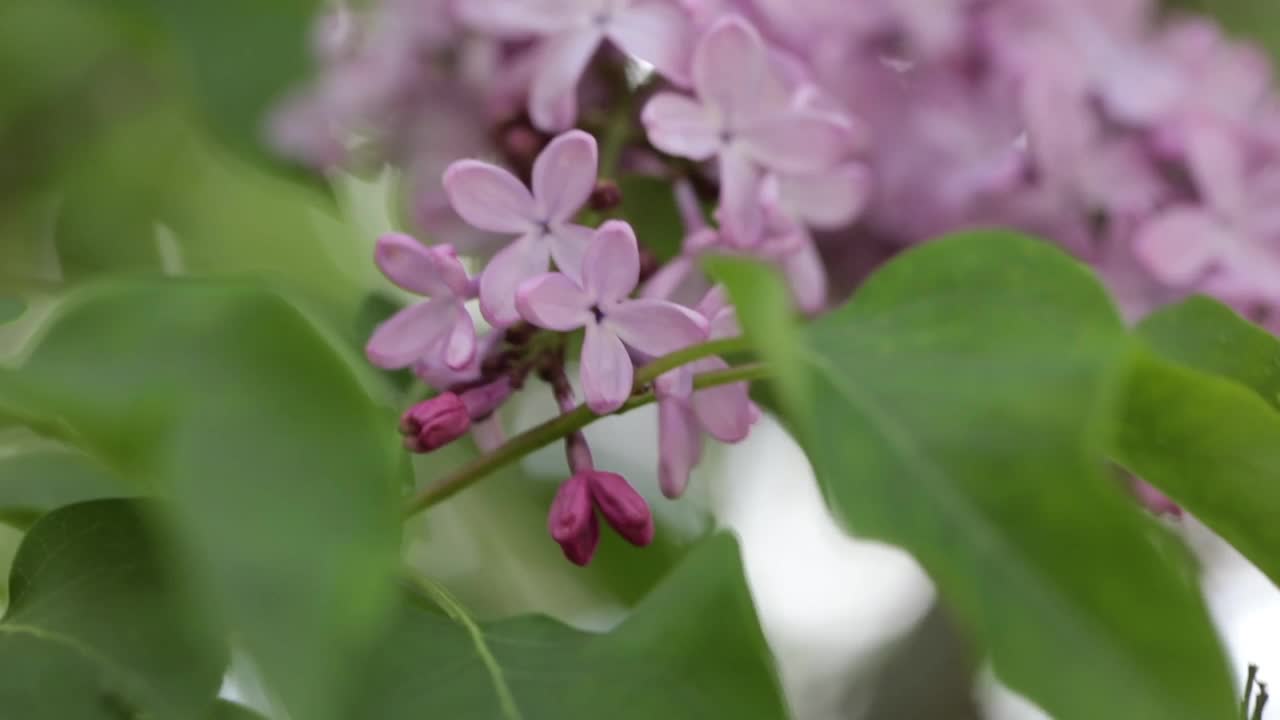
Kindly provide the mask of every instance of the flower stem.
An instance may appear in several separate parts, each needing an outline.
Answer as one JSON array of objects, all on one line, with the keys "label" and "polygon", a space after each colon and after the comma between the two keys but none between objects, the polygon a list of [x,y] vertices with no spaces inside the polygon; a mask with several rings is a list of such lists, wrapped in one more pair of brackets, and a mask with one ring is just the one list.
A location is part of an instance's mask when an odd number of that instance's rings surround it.
[{"label": "flower stem", "polygon": [[[474,483],[496,470],[589,425],[599,417],[584,404],[566,413],[553,418],[513,438],[493,452],[478,457],[437,482],[425,488],[410,500],[404,511],[404,516],[408,518],[444,500]],[[694,378],[694,387],[700,389],[766,378],[769,374],[769,368],[760,362],[701,374]],[[655,402],[656,398],[651,390],[630,398],[615,414],[620,414]],[[725,341],[715,341],[660,358],[637,373],[637,385],[648,384],[639,382],[649,368],[665,360],[701,347],[725,348]],[[705,353],[693,353],[686,362],[715,353],[714,349]],[[651,379],[661,372],[648,372]]]}]

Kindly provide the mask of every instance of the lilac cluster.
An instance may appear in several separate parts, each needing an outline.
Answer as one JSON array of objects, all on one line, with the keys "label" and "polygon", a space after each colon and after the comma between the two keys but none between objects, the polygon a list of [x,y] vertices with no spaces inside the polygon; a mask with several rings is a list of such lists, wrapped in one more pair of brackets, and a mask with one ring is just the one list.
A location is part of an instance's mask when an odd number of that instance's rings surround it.
[{"label": "lilac cluster", "polygon": [[[1267,57],[1202,17],[1167,13],[1153,0],[384,0],[361,14],[336,4],[316,29],[315,50],[324,71],[312,86],[281,108],[271,129],[279,148],[321,168],[391,161],[406,173],[412,221],[436,246],[393,235],[379,241],[378,262],[393,282],[430,298],[390,319],[369,342],[369,358],[382,367],[411,367],[442,394],[408,413],[404,427],[411,449],[429,450],[477,425],[493,440],[493,410],[532,373],[554,380],[565,334],[582,330],[581,383],[588,407],[599,414],[617,411],[635,391],[634,366],[695,343],[737,334],[734,311],[701,272],[698,257],[708,253],[746,254],[775,264],[788,280],[798,309],[818,313],[887,257],[910,245],[967,227],[999,225],[1035,232],[1095,266],[1130,319],[1190,292],[1209,293],[1276,331],[1280,326],[1280,106]],[[682,492],[706,434],[726,443],[743,439],[756,415],[742,384],[694,391],[693,376],[725,366],[706,359],[662,376],[651,388],[659,400],[662,489],[673,498]],[[627,539],[641,544],[652,536],[616,488],[570,448],[574,476],[553,507],[551,530],[574,562],[587,562],[597,534],[593,506]],[[626,173],[667,179],[685,223],[681,254],[659,268],[618,213],[615,180]],[[477,279],[468,278],[454,250],[487,261]],[[474,297],[492,331],[478,335],[465,306]]]}]

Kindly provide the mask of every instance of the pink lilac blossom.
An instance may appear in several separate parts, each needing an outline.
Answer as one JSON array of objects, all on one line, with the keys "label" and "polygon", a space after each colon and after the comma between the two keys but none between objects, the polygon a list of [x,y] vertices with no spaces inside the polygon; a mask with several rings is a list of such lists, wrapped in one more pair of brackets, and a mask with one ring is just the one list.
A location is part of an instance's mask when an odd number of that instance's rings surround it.
[{"label": "pink lilac blossom", "polygon": [[[532,0],[383,0],[357,13],[340,4],[319,22],[311,44],[322,74],[313,85],[284,104],[269,128],[279,148],[325,170],[388,162],[405,171],[411,219],[439,245],[427,249],[405,235],[381,240],[377,262],[397,285],[430,298],[391,317],[370,339],[368,357],[383,368],[411,367],[424,382],[460,400],[492,396],[496,407],[546,360],[537,348],[564,348],[561,334],[583,329],[582,382],[591,410],[611,413],[632,395],[636,363],[733,330],[733,313],[699,268],[707,253],[743,253],[778,266],[800,311],[818,314],[838,301],[889,256],[918,243],[974,226],[1006,226],[1038,234],[1093,266],[1130,322],[1188,293],[1209,293],[1276,333],[1280,328],[1280,100],[1266,53],[1229,36],[1209,17],[1168,12],[1156,0]],[[741,384],[695,392],[693,377],[724,365],[708,358],[656,381],[661,441],[660,484],[667,496],[680,495],[700,457],[704,433],[728,443],[744,437],[756,412]],[[628,525],[625,494],[595,496],[620,486],[582,462],[583,441],[549,525],[572,561],[589,562],[599,538],[596,509],[639,539],[639,511]],[[615,192],[630,173],[670,179],[683,224],[679,256],[655,268],[640,249]],[[475,296],[493,331],[478,338],[463,305]],[[452,249],[489,261],[475,283],[462,272]],[[436,405],[443,438],[463,424],[444,400]],[[607,177],[598,182],[597,136],[608,149]],[[497,443],[501,425],[466,412]],[[657,73],[642,79],[634,60],[651,64]],[[1177,507],[1153,497],[1151,507]]]},{"label": "pink lilac blossom", "polygon": [[556,137],[536,159],[532,175],[532,192],[510,172],[491,164],[475,160],[463,160],[453,163],[445,173],[444,186],[453,209],[469,224],[484,231],[519,236],[491,259],[481,276],[479,289],[482,314],[495,327],[507,327],[521,319],[515,308],[516,287],[524,280],[546,271],[552,258],[560,272],[575,280],[581,276],[583,252],[592,229],[571,222],[578,211],[585,205],[595,185],[598,161],[596,140],[589,134],[574,130]]},{"label": "pink lilac blossom", "polygon": [[388,234],[379,238],[375,253],[376,262],[389,279],[404,289],[430,298],[401,310],[377,328],[366,347],[366,353],[372,364],[388,369],[410,367],[426,358],[455,370],[466,367],[476,356],[476,339],[474,325],[464,303],[475,295],[475,289],[451,245],[426,247],[408,235]]},{"label": "pink lilac blossom", "polygon": [[572,127],[578,115],[577,86],[598,48],[607,40],[625,52],[651,65],[673,83],[685,84],[688,73],[688,56],[692,38],[688,17],[673,3],[662,0],[469,0],[459,6],[464,19],[477,30],[503,36],[534,36],[541,39],[532,51],[536,67],[528,91],[528,112],[536,127],[548,132],[558,132]]},{"label": "pink lilac blossom", "polygon": [[660,356],[707,339],[707,320],[690,309],[664,300],[628,299],[638,286],[640,267],[639,248],[631,226],[619,220],[604,223],[591,240],[584,255],[580,282],[563,273],[548,273],[527,280],[519,286],[516,303],[521,315],[535,326],[564,333],[585,328],[580,366],[581,380],[588,406],[599,415],[615,411],[625,402],[632,392],[634,365],[628,347],[643,356]]}]

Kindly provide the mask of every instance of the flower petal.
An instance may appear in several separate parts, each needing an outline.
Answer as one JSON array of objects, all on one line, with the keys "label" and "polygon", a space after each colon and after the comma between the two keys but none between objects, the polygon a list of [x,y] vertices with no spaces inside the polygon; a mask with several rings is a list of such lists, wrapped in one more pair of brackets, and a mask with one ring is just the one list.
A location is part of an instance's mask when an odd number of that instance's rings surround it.
[{"label": "flower petal", "polygon": [[1223,227],[1211,214],[1199,208],[1182,207],[1168,210],[1149,221],[1140,229],[1134,241],[1134,253],[1141,263],[1159,280],[1170,285],[1188,285],[1200,279],[1218,257],[1225,240]]},{"label": "flower petal", "polygon": [[719,155],[720,180],[721,186],[719,216],[725,241],[739,248],[747,248],[756,244],[763,230],[764,214],[759,198],[763,173],[759,166],[747,156],[743,150],[732,147]]},{"label": "flower petal", "polygon": [[496,327],[507,327],[519,321],[520,317],[515,305],[516,292],[520,284],[525,280],[547,271],[549,259],[547,244],[534,235],[525,235],[513,242],[494,256],[484,270],[479,282],[480,306],[482,314],[489,323]]},{"label": "flower petal", "polygon": [[[693,410],[703,429],[721,442],[734,443],[742,440],[748,435],[753,420],[748,383],[740,382],[694,391],[691,402]],[[693,373],[698,374],[728,369],[728,365],[721,358],[704,358],[693,365]]]},{"label": "flower petal", "polygon": [[702,451],[702,433],[688,404],[684,400],[668,399],[659,402],[658,415],[659,450],[659,485],[664,496],[674,499],[683,494],[687,486],[690,472],[700,460]]},{"label": "flower petal", "polygon": [[790,288],[794,300],[798,308],[803,312],[813,314],[825,308],[827,297],[827,275],[824,265],[813,241],[808,237],[796,249],[779,258],[779,263]]},{"label": "flower petal", "polygon": [[668,154],[703,162],[713,156],[719,145],[718,129],[708,111],[703,105],[686,96],[663,91],[647,102],[641,114],[641,120],[646,129],[648,139],[658,149]]},{"label": "flower petal", "polygon": [[577,86],[580,78],[603,38],[602,32],[593,25],[584,28],[560,33],[548,38],[541,49],[538,69],[530,89],[528,110],[534,125],[545,132],[558,132],[571,127],[576,120],[577,110]]},{"label": "flower petal", "polygon": [[576,5],[558,0],[468,0],[449,5],[461,21],[473,29],[488,34],[503,36],[521,36],[531,34],[546,34],[560,31],[569,26],[579,17],[580,11]]},{"label": "flower petal", "polygon": [[717,21],[696,45],[692,67],[693,83],[699,98],[715,108],[725,120],[752,115],[758,102],[758,87],[766,70],[766,53],[764,44],[754,27],[739,16],[733,15]]},{"label": "flower petal", "polygon": [[562,273],[545,273],[525,281],[519,286],[516,296],[516,305],[521,317],[536,326],[561,332],[567,332],[584,326],[594,318],[590,310],[593,300],[584,293],[580,286]]},{"label": "flower petal", "polygon": [[625,299],[636,287],[639,281],[640,266],[638,245],[633,229],[626,221],[610,220],[601,225],[587,247],[583,260],[583,288],[587,294],[601,304],[612,304]]},{"label": "flower petal", "polygon": [[536,225],[536,209],[533,197],[526,187],[511,173],[494,165],[475,160],[461,160],[450,165],[443,177],[444,187],[452,207],[468,224],[483,230],[510,234],[527,232]]},{"label": "flower petal", "polygon": [[708,334],[708,325],[706,319],[690,309],[666,301],[645,299],[638,299],[623,302],[608,310],[604,322],[625,344],[642,353],[652,356],[664,355],[705,340]]},{"label": "flower petal", "polygon": [[630,396],[634,375],[632,361],[620,339],[610,328],[598,323],[589,323],[586,327],[580,366],[580,377],[587,405],[597,414],[606,414],[618,409]]},{"label": "flower petal", "polygon": [[535,161],[532,173],[533,194],[541,217],[549,223],[560,223],[569,220],[587,201],[596,183],[598,163],[597,143],[591,135],[580,130],[572,130],[558,136],[540,153]]},{"label": "flower petal", "polygon": [[774,171],[791,174],[808,174],[824,171],[849,152],[852,130],[849,123],[834,114],[807,110],[792,110],[774,114],[766,119],[741,129],[738,136],[748,155],[760,164]]},{"label": "flower petal", "polygon": [[432,300],[418,303],[401,310],[377,328],[366,346],[366,354],[371,363],[383,369],[397,369],[407,367],[423,359],[433,345],[452,329],[452,300]]},{"label": "flower petal", "polygon": [[462,297],[467,296],[469,283],[466,272],[451,245],[438,245],[429,248],[410,236],[398,233],[387,233],[378,238],[375,253],[375,261],[386,276],[397,285],[412,292],[433,297],[447,296]]},{"label": "flower petal", "polygon": [[686,15],[671,3],[651,1],[636,3],[617,12],[607,32],[609,38],[625,52],[651,65],[668,80],[683,86],[688,84],[691,58],[688,49],[694,46],[692,27]]},{"label": "flower petal", "polygon": [[475,357],[477,350],[477,345],[474,324],[470,314],[462,303],[454,303],[453,323],[451,328],[444,340],[443,355],[446,366],[452,370],[458,371],[467,367]]},{"label": "flower petal", "polygon": [[551,233],[544,238],[549,245],[552,259],[555,261],[557,269],[567,275],[576,282],[580,283],[584,256],[591,239],[596,233],[595,229],[579,225],[566,223],[551,226]]},{"label": "flower petal", "polygon": [[592,499],[602,515],[618,534],[635,546],[644,547],[651,543],[654,537],[655,529],[652,513],[645,499],[620,475],[610,472],[594,471],[589,474]]},{"label": "flower petal", "polygon": [[809,175],[790,175],[779,178],[779,190],[783,205],[807,224],[820,229],[837,229],[848,225],[862,212],[870,198],[872,177],[868,167],[860,163],[845,163],[825,173]]}]

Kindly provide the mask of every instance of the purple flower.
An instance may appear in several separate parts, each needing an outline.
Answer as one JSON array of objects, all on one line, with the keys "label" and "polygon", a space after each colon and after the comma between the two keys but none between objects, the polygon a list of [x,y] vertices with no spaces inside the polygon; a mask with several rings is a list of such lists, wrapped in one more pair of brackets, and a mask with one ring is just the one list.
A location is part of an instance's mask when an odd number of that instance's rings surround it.
[{"label": "purple flower", "polygon": [[522,281],[546,271],[552,258],[561,272],[575,279],[580,278],[583,252],[593,230],[570,222],[589,197],[595,185],[598,159],[596,140],[585,132],[574,130],[556,137],[535,160],[532,178],[532,193],[511,173],[494,165],[474,160],[464,160],[453,163],[444,175],[445,190],[454,209],[467,223],[479,229],[519,237],[493,257],[480,278],[479,288],[481,312],[493,326],[506,327],[520,320],[515,305],[515,291]]},{"label": "purple flower", "polygon": [[560,544],[567,559],[580,566],[586,566],[591,560],[598,544],[600,531],[596,509],[617,533],[630,543],[638,547],[648,546],[654,538],[655,528],[651,512],[643,497],[619,474],[589,469],[577,470],[559,489],[548,516],[548,528],[553,539]]},{"label": "purple flower", "polygon": [[400,421],[400,431],[405,436],[405,447],[414,453],[426,453],[444,447],[466,434],[471,424],[471,418],[466,405],[460,397],[449,391],[421,402],[406,411]]},{"label": "purple flower", "polygon": [[1156,277],[1169,285],[1185,287],[1200,282],[1200,287],[1228,300],[1280,302],[1280,244],[1280,204],[1280,173],[1272,171],[1248,175],[1239,143],[1217,128],[1205,128],[1189,137],[1187,160],[1203,202],[1199,205],[1174,205],[1155,216],[1136,234],[1135,253]]},{"label": "purple flower", "polygon": [[[735,443],[745,439],[759,414],[749,399],[747,383],[736,383],[698,390],[692,388],[695,375],[727,369],[728,365],[718,357],[704,358],[662,375],[654,385],[659,401],[659,480],[662,491],[667,497],[676,498],[682,494],[687,486],[689,474],[701,458],[703,432],[722,442]],[[718,286],[709,291],[698,307],[698,312],[708,319],[711,339],[735,337],[740,334],[735,311],[728,303],[723,286]]]},{"label": "purple flower", "polygon": [[691,30],[687,16],[672,3],[661,0],[491,0],[469,0],[459,5],[466,20],[479,29],[502,35],[537,35],[544,39],[537,49],[537,67],[529,90],[528,111],[535,125],[544,131],[555,132],[572,127],[577,117],[576,88],[589,62],[606,39],[624,51],[652,65],[668,79],[683,85],[687,76],[688,50],[692,44]]},{"label": "purple flower", "polygon": [[385,275],[397,285],[407,290],[431,298],[401,310],[377,328],[366,347],[366,354],[373,364],[386,369],[404,368],[426,359],[456,370],[468,365],[476,354],[476,338],[473,323],[463,303],[474,296],[474,288],[452,247],[447,245],[425,247],[411,237],[403,234],[388,234],[379,238],[375,252],[375,260]]},{"label": "purple flower", "polygon": [[660,356],[706,339],[709,326],[699,314],[671,302],[649,299],[628,299],[639,281],[639,250],[631,225],[620,221],[608,221],[592,237],[584,257],[580,282],[563,273],[547,273],[523,282],[517,293],[516,303],[522,316],[536,326],[563,332],[585,327],[580,373],[587,403],[595,413],[604,414],[618,409],[631,394],[634,370],[628,347],[646,356]]},{"label": "purple flower", "polygon": [[755,237],[760,219],[754,212],[754,199],[763,170],[794,174],[820,173],[842,159],[849,145],[852,128],[848,120],[831,112],[793,103],[790,93],[772,68],[766,47],[756,30],[739,16],[731,16],[718,21],[697,44],[693,61],[693,83],[698,100],[680,94],[661,93],[649,101],[641,116],[651,142],[663,152],[700,161],[719,158],[721,192],[720,199],[724,223],[740,238]]}]

